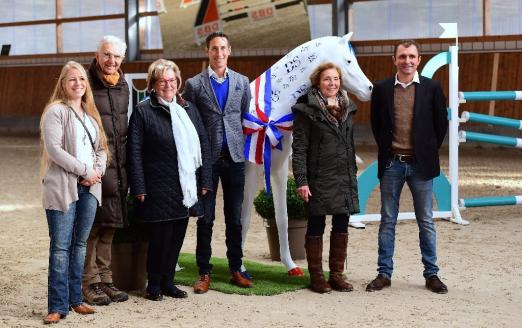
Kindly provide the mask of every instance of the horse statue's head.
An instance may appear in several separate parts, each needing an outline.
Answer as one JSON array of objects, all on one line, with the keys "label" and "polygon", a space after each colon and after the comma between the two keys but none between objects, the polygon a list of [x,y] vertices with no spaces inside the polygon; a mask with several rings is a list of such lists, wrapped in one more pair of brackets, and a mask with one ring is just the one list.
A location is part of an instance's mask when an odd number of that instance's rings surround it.
[{"label": "horse statue's head", "polygon": [[331,50],[326,57],[324,61],[330,61],[338,65],[342,71],[342,80],[343,88],[356,96],[359,100],[364,101],[370,100],[373,85],[368,79],[362,71],[355,56],[355,52],[350,42],[353,32],[351,32],[337,40],[338,45],[330,44]]},{"label": "horse statue's head", "polygon": [[282,142],[285,133],[291,131],[293,124],[293,116],[291,109],[298,99],[309,91],[311,86],[310,75],[321,64],[331,62],[339,66],[342,72],[342,87],[362,101],[366,101],[370,99],[373,86],[360,68],[356,59],[354,50],[349,41],[353,33],[349,33],[343,37],[329,36],[318,38],[307,42],[292,50],[261,75],[251,82],[250,86],[252,97],[248,113],[244,115],[243,125],[246,136],[245,143],[245,156],[249,161],[259,164],[264,164],[267,190],[270,184],[270,166],[272,149],[276,148],[290,155],[289,145],[283,150]]}]

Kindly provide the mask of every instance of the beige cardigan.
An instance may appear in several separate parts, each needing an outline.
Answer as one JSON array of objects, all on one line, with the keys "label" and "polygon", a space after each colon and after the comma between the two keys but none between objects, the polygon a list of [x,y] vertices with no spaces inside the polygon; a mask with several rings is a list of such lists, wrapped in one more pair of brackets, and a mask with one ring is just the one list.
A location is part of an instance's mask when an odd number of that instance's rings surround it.
[{"label": "beige cardigan", "polygon": [[[92,117],[88,116],[96,129],[95,147],[96,151],[96,157],[94,168],[87,167],[87,165],[79,161],[76,157],[76,133],[74,121],[75,117],[74,113],[64,104],[57,103],[51,106],[42,117],[42,137],[44,145],[44,151],[47,155],[48,165],[42,181],[42,191],[43,205],[45,209],[60,210],[58,211],[67,212],[71,203],[78,200],[78,194],[77,185],[79,176],[89,179],[95,173],[94,169],[97,169],[103,176],[106,168],[107,154],[100,148],[99,137],[99,128],[96,122]],[[101,183],[96,183],[90,187],[90,193],[95,196],[101,207]]]}]

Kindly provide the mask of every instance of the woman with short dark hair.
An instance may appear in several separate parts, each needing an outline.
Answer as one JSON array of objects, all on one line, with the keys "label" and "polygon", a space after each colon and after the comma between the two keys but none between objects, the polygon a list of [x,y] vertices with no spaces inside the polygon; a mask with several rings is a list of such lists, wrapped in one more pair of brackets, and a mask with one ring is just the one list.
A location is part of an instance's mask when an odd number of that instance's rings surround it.
[{"label": "woman with short dark hair", "polygon": [[135,215],[143,221],[150,224],[151,232],[147,261],[148,283],[145,298],[158,301],[164,296],[179,298],[187,298],[187,293],[174,285],[175,268],[186,232],[189,216],[202,216],[203,212],[199,202],[199,195],[205,195],[211,184],[210,149],[206,134],[197,108],[191,103],[183,99],[179,93],[181,78],[178,66],[172,61],[160,59],[150,65],[147,78],[147,87],[150,97],[139,103],[130,118],[128,140],[128,159],[131,194],[135,197],[134,207]]}]

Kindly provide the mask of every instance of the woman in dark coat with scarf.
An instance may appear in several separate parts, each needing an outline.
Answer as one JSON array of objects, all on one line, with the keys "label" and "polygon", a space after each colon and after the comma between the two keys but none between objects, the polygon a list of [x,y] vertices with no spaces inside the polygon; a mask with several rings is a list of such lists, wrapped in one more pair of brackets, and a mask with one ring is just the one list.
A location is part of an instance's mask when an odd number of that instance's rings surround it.
[{"label": "woman in dark coat with scarf", "polygon": [[[344,264],[346,256],[349,216],[359,211],[354,144],[353,139],[353,116],[357,108],[341,88],[341,69],[332,63],[325,63],[316,68],[310,77],[312,86],[308,94],[302,96],[292,108],[295,118],[294,122],[292,166],[298,193],[305,202],[305,206],[308,217],[308,224],[305,245],[312,290],[319,293],[325,293],[334,290],[348,292],[353,290],[353,286],[343,279]],[[332,215],[332,229],[330,239],[330,252],[329,261],[330,273],[328,283],[324,278],[322,266],[323,237],[325,226],[326,215]]]},{"label": "woman in dark coat with scarf", "polygon": [[187,293],[177,288],[174,284],[175,268],[187,228],[189,216],[202,216],[202,209],[198,202],[199,196],[205,194],[211,187],[210,149],[207,137],[197,108],[191,103],[182,99],[178,92],[181,82],[179,67],[172,61],[160,59],[150,65],[147,80],[147,88],[150,94],[149,98],[139,103],[131,116],[129,124],[128,150],[129,178],[131,193],[135,198],[134,207],[135,215],[143,221],[150,223],[151,231],[147,262],[148,280],[146,298],[158,301],[164,296],[179,298],[187,297]]}]

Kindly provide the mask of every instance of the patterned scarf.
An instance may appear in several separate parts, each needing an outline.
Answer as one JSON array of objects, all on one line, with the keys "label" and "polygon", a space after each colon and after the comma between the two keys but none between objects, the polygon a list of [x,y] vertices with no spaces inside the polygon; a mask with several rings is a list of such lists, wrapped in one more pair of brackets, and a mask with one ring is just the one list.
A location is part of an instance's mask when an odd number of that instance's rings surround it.
[{"label": "patterned scarf", "polygon": [[311,92],[316,98],[321,108],[329,122],[338,127],[340,123],[344,122],[348,115],[348,111],[349,99],[345,91],[341,90],[337,93],[336,98],[337,105],[328,105],[328,101],[326,97],[316,88],[312,88]]}]

